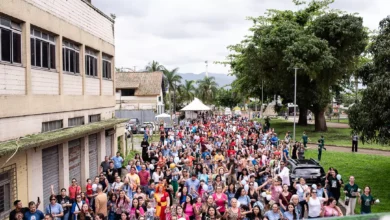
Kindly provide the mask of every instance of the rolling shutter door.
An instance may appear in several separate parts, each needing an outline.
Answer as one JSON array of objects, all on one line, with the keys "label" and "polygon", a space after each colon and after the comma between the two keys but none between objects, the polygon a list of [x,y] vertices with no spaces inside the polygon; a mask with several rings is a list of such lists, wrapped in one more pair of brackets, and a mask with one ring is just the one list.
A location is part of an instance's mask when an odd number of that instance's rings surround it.
[{"label": "rolling shutter door", "polygon": [[112,135],[107,135],[106,137],[105,135],[106,149],[106,156],[109,156],[109,158],[112,158],[113,154],[112,156]]},{"label": "rolling shutter door", "polygon": [[43,187],[43,198],[44,206],[48,205],[50,203],[49,198],[51,194],[51,190],[50,189],[51,185],[53,185],[54,192],[57,193],[59,192],[59,157],[58,146],[54,146],[52,147],[46,148],[42,150],[42,165]]},{"label": "rolling shutter door", "polygon": [[80,139],[76,139],[69,142],[68,146],[69,148],[69,183],[74,177],[79,182],[77,183],[81,183],[81,143]]},{"label": "rolling shutter door", "polygon": [[97,135],[95,134],[91,135],[90,135],[88,139],[89,141],[89,178],[94,179],[94,177],[98,175],[98,154],[97,139]]}]

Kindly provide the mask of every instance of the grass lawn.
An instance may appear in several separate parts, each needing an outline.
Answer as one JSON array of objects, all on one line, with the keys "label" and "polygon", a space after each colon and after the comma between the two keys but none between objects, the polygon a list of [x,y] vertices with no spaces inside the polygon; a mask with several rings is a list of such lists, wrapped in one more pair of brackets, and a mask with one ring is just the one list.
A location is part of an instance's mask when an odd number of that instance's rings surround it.
[{"label": "grass lawn", "polygon": [[[326,172],[331,167],[335,167],[339,172],[345,183],[348,182],[349,176],[354,175],[356,184],[363,190],[365,185],[369,185],[372,191],[372,195],[380,200],[380,204],[372,205],[372,213],[385,212],[390,212],[390,185],[388,181],[390,166],[390,157],[347,153],[323,151],[321,164]],[[313,158],[317,159],[317,150],[307,150],[305,156],[307,158]],[[360,207],[357,203],[355,212],[360,213]],[[344,195],[340,198],[344,200]]]},{"label": "grass lawn", "polygon": [[[305,130],[309,138],[309,143],[315,143],[315,145],[322,134],[325,140],[325,145],[345,146],[350,147],[352,143],[351,138],[351,128],[332,128],[328,127],[328,132],[314,132],[314,125],[310,125],[304,126],[296,125],[296,141],[302,141],[302,135]],[[278,135],[279,139],[285,140],[283,139],[287,131],[293,132],[293,122],[288,121],[281,119],[271,119],[270,123],[272,129],[273,127]],[[376,149],[386,150],[390,150],[390,146],[384,146],[377,144],[369,144],[367,143],[363,145],[360,141],[359,143],[359,148]]]}]

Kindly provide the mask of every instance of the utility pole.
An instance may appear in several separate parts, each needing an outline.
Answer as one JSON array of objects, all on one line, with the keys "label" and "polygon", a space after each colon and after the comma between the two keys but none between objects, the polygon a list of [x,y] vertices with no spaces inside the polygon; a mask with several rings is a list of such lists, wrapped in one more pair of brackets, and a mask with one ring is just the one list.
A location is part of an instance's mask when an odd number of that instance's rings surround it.
[{"label": "utility pole", "polygon": [[133,70],[134,70],[135,73],[136,71],[136,67],[135,65]]},{"label": "utility pole", "polygon": [[208,61],[207,60],[205,61],[206,67],[206,77],[208,77]]},{"label": "utility pole", "polygon": [[262,99],[261,104],[260,115],[262,119],[263,117],[263,104],[264,106],[263,99],[263,85],[264,81],[262,79]]}]

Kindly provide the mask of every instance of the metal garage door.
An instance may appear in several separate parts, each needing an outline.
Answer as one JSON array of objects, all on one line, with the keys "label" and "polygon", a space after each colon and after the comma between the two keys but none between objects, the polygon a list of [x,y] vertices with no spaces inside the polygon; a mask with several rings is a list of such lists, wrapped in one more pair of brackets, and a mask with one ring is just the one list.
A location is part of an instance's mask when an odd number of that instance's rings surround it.
[{"label": "metal garage door", "polygon": [[112,154],[112,135],[107,135],[109,136],[105,136],[106,148],[106,156],[109,156],[110,159],[113,155]]},{"label": "metal garage door", "polygon": [[70,183],[73,178],[76,178],[79,185],[81,182],[81,143],[80,139],[75,139],[77,140],[73,140],[68,143],[69,151],[69,181]]},{"label": "metal garage door", "polygon": [[50,203],[49,198],[51,194],[51,190],[50,189],[51,185],[53,185],[54,191],[55,193],[59,193],[59,157],[58,146],[54,146],[52,147],[46,148],[42,150],[42,165],[43,187],[43,201],[45,206],[49,204]]},{"label": "metal garage door", "polygon": [[97,134],[92,134],[94,135],[90,135],[88,139],[89,139],[89,178],[94,179],[94,177],[98,175],[98,155],[97,138]]}]

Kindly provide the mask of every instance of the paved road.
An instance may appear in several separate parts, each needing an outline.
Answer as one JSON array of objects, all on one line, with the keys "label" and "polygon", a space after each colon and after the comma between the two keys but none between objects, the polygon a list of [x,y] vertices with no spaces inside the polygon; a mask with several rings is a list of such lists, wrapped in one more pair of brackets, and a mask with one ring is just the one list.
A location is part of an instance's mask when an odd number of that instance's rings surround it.
[{"label": "paved road", "polygon": [[[327,126],[327,127],[338,128],[350,128],[348,124],[333,122],[326,122]],[[289,117],[288,121],[289,121],[293,122],[294,120],[294,118],[293,117]],[[308,124],[314,124],[314,120],[310,121],[312,122],[308,121]],[[297,118],[296,120],[298,120]]]},{"label": "paved road", "polygon": [[[359,149],[357,153],[353,153],[356,154],[368,154],[372,155],[389,156],[390,158],[390,151],[379,150],[369,149]],[[343,152],[348,153],[352,153],[351,151],[351,147],[345,147],[335,146],[325,145],[326,149],[330,151]],[[317,145],[313,144],[308,144],[308,148],[317,149]]]}]

